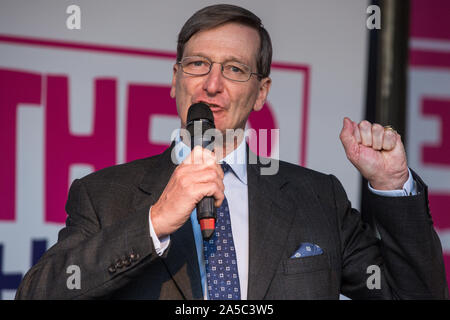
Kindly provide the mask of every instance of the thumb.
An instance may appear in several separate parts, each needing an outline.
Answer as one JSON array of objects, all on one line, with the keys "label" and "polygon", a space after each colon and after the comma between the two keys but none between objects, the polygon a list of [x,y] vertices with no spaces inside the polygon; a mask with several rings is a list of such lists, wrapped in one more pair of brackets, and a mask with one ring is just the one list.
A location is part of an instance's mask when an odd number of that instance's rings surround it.
[{"label": "thumb", "polygon": [[353,126],[352,121],[347,117],[345,117],[343,121],[343,127],[340,134],[340,139],[346,151],[348,151],[353,146],[357,143],[355,136],[353,134],[354,129]]}]

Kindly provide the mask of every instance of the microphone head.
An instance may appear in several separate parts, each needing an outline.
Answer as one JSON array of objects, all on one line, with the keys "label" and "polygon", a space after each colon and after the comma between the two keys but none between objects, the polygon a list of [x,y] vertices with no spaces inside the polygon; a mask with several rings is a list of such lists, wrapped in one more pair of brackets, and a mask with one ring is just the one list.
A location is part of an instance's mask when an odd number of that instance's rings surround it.
[{"label": "microphone head", "polygon": [[214,118],[213,114],[208,105],[204,104],[206,103],[199,102],[192,105],[191,106],[188,110],[187,121],[188,124],[192,121],[196,121],[201,119],[205,119],[210,121],[210,122],[214,123]]},{"label": "microphone head", "polygon": [[[188,110],[186,128],[190,134],[193,139],[191,146],[192,147],[199,144],[207,144],[203,136],[205,132],[209,129],[215,128],[214,119],[213,113],[207,104],[200,102],[201,103],[196,103],[190,106]],[[193,123],[197,123],[197,126],[200,125],[197,130],[199,130],[198,132],[194,132],[196,127]]]}]

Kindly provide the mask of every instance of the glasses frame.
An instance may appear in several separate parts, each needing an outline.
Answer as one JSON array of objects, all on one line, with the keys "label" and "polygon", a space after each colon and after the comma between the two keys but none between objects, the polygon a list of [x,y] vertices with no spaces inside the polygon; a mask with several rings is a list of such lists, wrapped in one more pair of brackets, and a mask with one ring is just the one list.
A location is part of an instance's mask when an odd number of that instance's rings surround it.
[{"label": "glasses frame", "polygon": [[[201,56],[186,56],[176,63],[180,66],[181,70],[186,74],[194,76],[202,76],[206,75],[210,73],[213,65],[215,63],[221,65],[221,73],[223,77],[231,81],[238,82],[248,82],[253,74],[259,77],[259,82],[263,77],[260,73],[251,72],[246,80],[240,80],[232,79],[228,77],[224,74],[224,64],[231,61],[222,62],[222,63],[214,61],[208,58]],[[210,63],[209,68],[209,70],[205,73],[200,74],[196,74],[190,73],[185,71],[182,64],[183,60],[187,59],[188,58],[192,58],[195,57],[201,58],[206,60]],[[252,69],[248,66],[242,63],[235,61],[238,63],[246,67],[250,70]]]}]

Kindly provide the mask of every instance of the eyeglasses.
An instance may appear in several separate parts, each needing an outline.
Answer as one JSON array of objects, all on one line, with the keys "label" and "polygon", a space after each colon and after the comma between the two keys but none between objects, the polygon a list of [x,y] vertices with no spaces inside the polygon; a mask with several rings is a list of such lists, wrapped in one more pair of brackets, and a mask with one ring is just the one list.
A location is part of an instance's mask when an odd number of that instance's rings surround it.
[{"label": "eyeglasses", "polygon": [[190,75],[198,76],[202,76],[208,74],[211,70],[213,63],[217,63],[221,65],[221,71],[223,76],[228,79],[234,81],[240,82],[244,82],[248,81],[253,74],[258,76],[258,77],[262,78],[262,75],[257,73],[251,72],[251,68],[244,64],[238,62],[232,61],[221,63],[212,61],[207,58],[199,56],[184,57],[181,61],[177,62],[181,67],[183,72]]}]

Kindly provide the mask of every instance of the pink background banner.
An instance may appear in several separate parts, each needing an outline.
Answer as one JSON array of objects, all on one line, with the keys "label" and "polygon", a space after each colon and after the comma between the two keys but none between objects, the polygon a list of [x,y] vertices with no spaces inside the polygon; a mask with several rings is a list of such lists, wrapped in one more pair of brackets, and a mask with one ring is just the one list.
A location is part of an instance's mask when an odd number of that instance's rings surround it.
[{"label": "pink background banner", "polygon": [[[119,163],[116,157],[117,149],[117,78],[97,77],[91,85],[94,98],[92,102],[93,118],[92,133],[88,135],[79,135],[71,133],[69,95],[77,93],[69,90],[70,75],[39,74],[34,72],[25,72],[18,69],[0,69],[1,108],[0,113],[1,122],[0,136],[4,137],[4,147],[10,155],[16,155],[17,110],[20,104],[32,105],[44,108],[45,138],[45,184],[44,221],[51,223],[65,223],[66,215],[63,210],[71,180],[69,174],[71,165],[82,165],[89,166],[95,171]],[[152,130],[152,122],[148,120],[155,116],[177,117],[175,101],[170,97],[170,85],[162,85],[130,83],[127,87],[126,112],[126,139],[125,162],[131,161],[162,153],[171,143],[153,142],[148,133]],[[120,47],[105,46],[0,35],[0,42],[57,49],[92,51],[117,55],[139,55],[153,59],[166,59],[175,60],[175,53],[161,53],[157,51]],[[299,120],[300,134],[296,139],[299,143],[299,163],[305,165],[306,153],[308,101],[309,67],[300,65],[275,62],[272,66],[273,71],[299,72],[303,78],[303,83],[298,88],[303,98],[298,107],[302,116]],[[16,160],[13,156],[2,158],[1,163],[5,178],[0,181],[0,188],[5,206],[0,212],[0,221],[15,221],[15,216]],[[279,128],[272,107],[268,101],[261,112],[253,113],[249,120],[250,127],[258,132],[261,129],[270,130]],[[270,144],[267,152],[261,155],[271,156]]]},{"label": "pink background banner", "polygon": [[444,258],[447,274],[447,282],[450,283],[450,19],[450,2],[443,0],[424,1],[418,0],[411,0],[410,38],[408,92],[407,147],[409,166],[417,170],[429,187],[429,198],[431,214],[436,228],[440,237],[444,253]]}]

